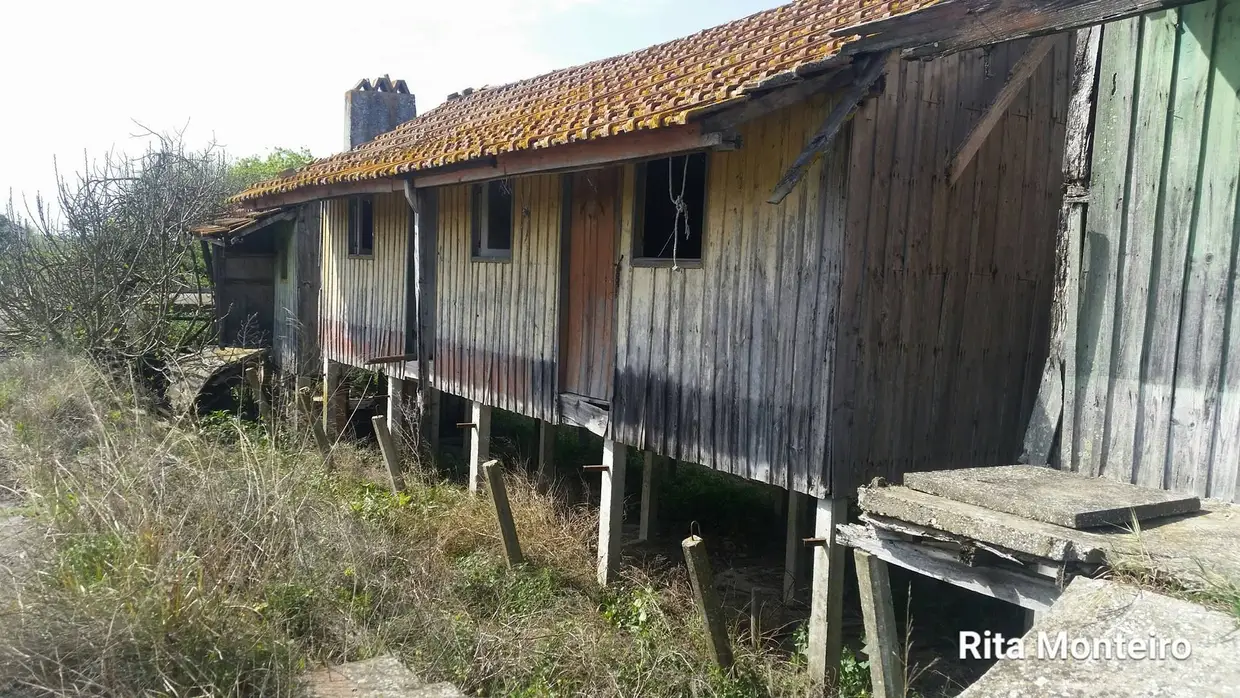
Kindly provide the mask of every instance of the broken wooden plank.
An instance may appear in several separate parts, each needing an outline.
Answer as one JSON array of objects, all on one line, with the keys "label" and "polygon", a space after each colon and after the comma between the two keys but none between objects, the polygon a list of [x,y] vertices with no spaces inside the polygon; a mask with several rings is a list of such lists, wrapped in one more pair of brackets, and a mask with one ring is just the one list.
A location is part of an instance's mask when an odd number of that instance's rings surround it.
[{"label": "broken wooden plank", "polygon": [[704,623],[713,657],[719,668],[729,669],[734,661],[720,602],[713,584],[713,578],[704,543],[700,537],[691,536],[681,541],[695,598]]},{"label": "broken wooden plank", "polygon": [[502,469],[498,460],[488,460],[483,466],[498,522],[507,563],[510,568],[522,564],[524,560],[520,545],[516,527],[503,479]]},{"label": "broken wooden plank", "polygon": [[948,168],[950,183],[954,185],[974,158],[994,128],[1006,113],[1011,104],[1024,88],[1030,78],[1053,48],[1057,39],[1051,35],[1037,39],[1030,44],[1018,62],[1013,66],[1005,83],[984,111],[982,116],[969,132],[950,158]]},{"label": "broken wooden plank", "polygon": [[867,62],[850,88],[844,92],[820,128],[786,172],[774,189],[768,202],[772,204],[780,204],[795,187],[824,150],[828,147],[871,88],[883,74],[888,54],[884,52],[869,57]]},{"label": "broken wooden plank", "polygon": [[953,558],[951,553],[916,543],[882,538],[872,526],[851,524],[839,527],[839,540],[844,544],[895,565],[967,590],[1033,610],[1046,610],[1061,593],[1053,580],[1033,574],[992,566],[971,566]]}]

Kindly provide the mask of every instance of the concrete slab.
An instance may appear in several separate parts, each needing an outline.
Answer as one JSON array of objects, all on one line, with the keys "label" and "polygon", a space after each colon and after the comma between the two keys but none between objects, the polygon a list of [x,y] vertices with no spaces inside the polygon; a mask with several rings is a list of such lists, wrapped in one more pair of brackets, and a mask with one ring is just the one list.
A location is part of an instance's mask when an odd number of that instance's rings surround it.
[{"label": "concrete slab", "polygon": [[308,673],[303,679],[306,695],[312,698],[466,698],[457,688],[448,683],[424,684],[393,655],[384,655],[379,657],[316,670]]},{"label": "concrete slab", "polygon": [[1195,512],[1201,507],[1198,497],[1140,487],[1104,478],[1090,477],[1049,468],[1024,465],[1005,466],[908,473],[904,475],[904,485],[915,490],[1035,520],[1075,529],[1131,524],[1134,516],[1140,521]]},{"label": "concrete slab", "polygon": [[[1191,698],[1240,696],[1240,632],[1236,617],[1132,586],[1078,577],[1067,588],[1061,597],[1022,639],[1023,658],[1003,657],[978,681],[963,692],[960,698],[1051,698],[1129,698],[1154,697]],[[1154,657],[1134,659],[1135,640],[1145,644],[1154,641]],[[1085,640],[1083,651],[1074,654],[1073,640]],[[1190,649],[1184,658],[1184,646]]]}]

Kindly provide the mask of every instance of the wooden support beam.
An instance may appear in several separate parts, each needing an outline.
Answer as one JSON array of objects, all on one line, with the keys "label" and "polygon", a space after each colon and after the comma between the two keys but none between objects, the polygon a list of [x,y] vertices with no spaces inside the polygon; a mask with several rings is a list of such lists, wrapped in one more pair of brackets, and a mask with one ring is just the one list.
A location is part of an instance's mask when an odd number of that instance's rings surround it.
[{"label": "wooden support beam", "polygon": [[302,433],[308,423],[312,423],[316,421],[313,399],[314,385],[315,379],[310,376],[302,375],[297,375],[294,380],[293,417],[294,430],[298,433]]},{"label": "wooden support beam", "polygon": [[1013,66],[1005,83],[949,159],[948,171],[951,184],[955,184],[970,164],[994,128],[1006,113],[1011,104],[1023,89],[1031,77],[1053,48],[1057,40],[1055,36],[1046,36],[1033,40],[1017,63]]},{"label": "wooden support beam", "polygon": [[[742,100],[736,106],[702,117],[700,121],[704,132],[719,132],[734,129],[743,124],[799,102],[821,92],[832,91],[843,86],[854,77],[846,62],[841,61],[839,67],[822,74],[771,91],[765,94]],[[687,116],[687,120],[695,120],[695,115],[691,113]]]},{"label": "wooden support beam", "polygon": [[253,395],[258,407],[260,419],[270,439],[274,439],[276,434],[273,414],[270,402],[265,388],[264,371],[260,366],[251,365],[244,370],[244,377],[249,388]]},{"label": "wooden support beam", "polygon": [[482,475],[481,465],[490,458],[490,438],[491,408],[478,402],[470,402],[471,408],[472,428],[470,434],[468,462],[469,468],[469,476],[468,488],[471,493],[477,493]]},{"label": "wooden support beam", "polygon": [[393,495],[397,494],[405,489],[405,485],[399,455],[391,433],[388,427],[388,423],[384,416],[378,415],[372,417],[372,424],[386,467],[389,478],[390,489]]},{"label": "wooden support beam", "polygon": [[720,601],[713,585],[713,577],[703,540],[695,535],[682,540],[682,547],[688,568],[692,587],[697,604],[703,620],[713,658],[719,667],[726,670],[732,666],[733,658]]},{"label": "wooden support beam", "polygon": [[377,365],[399,363],[405,363],[416,360],[419,356],[416,354],[401,354],[403,355],[386,356],[369,359],[364,362],[367,365]]},{"label": "wooden support beam", "polygon": [[648,450],[644,455],[638,540],[644,542],[649,541],[654,530],[657,526],[659,490],[661,481],[663,459]]},{"label": "wooden support beam", "polygon": [[496,460],[488,460],[483,466],[498,522],[507,563],[510,568],[521,565],[524,561],[515,524],[507,495],[500,463]]},{"label": "wooden support beam", "polygon": [[598,560],[597,571],[598,581],[601,586],[606,586],[615,580],[618,569],[620,554],[624,506],[625,474],[627,449],[625,445],[609,440],[603,440],[603,466],[607,469],[602,472],[598,544]]},{"label": "wooden support beam", "polygon": [[1054,579],[1001,567],[966,565],[950,552],[937,550],[929,546],[880,537],[872,527],[861,525],[846,525],[839,530],[839,540],[843,544],[895,565],[976,593],[1037,611],[1046,610],[1061,595]]},{"label": "wooden support beam", "polygon": [[581,466],[582,470],[586,472],[596,472],[601,473],[610,471],[610,466],[605,464],[592,464],[590,465],[585,465]]},{"label": "wooden support beam", "polygon": [[822,498],[816,500],[815,525],[815,536],[824,540],[823,544],[814,548],[809,627],[808,666],[811,682],[820,690],[837,680],[842,650],[843,577],[845,570],[844,547],[836,538],[836,527],[847,520],[847,499]]},{"label": "wooden support beam", "polygon": [[422,442],[432,455],[439,453],[442,412],[441,413],[441,392],[428,386],[423,388],[424,402],[419,425],[422,437]]},{"label": "wooden support beam", "polygon": [[316,409],[313,395],[308,388],[305,392],[300,392],[298,398],[302,407],[301,411],[308,416],[312,436],[319,453],[323,457],[325,466],[329,469],[331,468],[332,443],[328,438],[324,429],[323,420],[315,415]]},{"label": "wooden support beam", "polygon": [[858,549],[854,551],[867,645],[866,649],[871,673],[873,698],[903,698],[905,674],[895,618],[887,565],[884,561]]},{"label": "wooden support beam", "polygon": [[548,421],[538,420],[538,449],[536,479],[537,486],[541,492],[546,492],[554,485],[555,477],[555,463],[554,456],[556,437],[556,429],[554,424]]},{"label": "wooden support beam", "polygon": [[801,537],[802,520],[809,496],[792,490],[787,490],[785,557],[785,565],[783,583],[783,604],[792,604],[795,600],[796,587],[801,575],[801,561],[804,555],[804,547]]},{"label": "wooden support beam", "polygon": [[883,73],[887,59],[887,52],[869,57],[853,85],[840,96],[839,100],[822,125],[780,180],[767,202],[773,204],[780,204],[800,181],[825,149],[829,146],[848,119]]}]

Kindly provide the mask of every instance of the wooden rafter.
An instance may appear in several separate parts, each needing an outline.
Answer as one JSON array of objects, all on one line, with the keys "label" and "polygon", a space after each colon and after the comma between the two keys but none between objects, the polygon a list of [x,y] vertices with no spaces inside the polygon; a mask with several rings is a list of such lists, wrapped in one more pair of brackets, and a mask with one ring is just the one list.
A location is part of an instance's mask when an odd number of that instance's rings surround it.
[{"label": "wooden rafter", "polygon": [[982,146],[993,129],[998,123],[1034,73],[1054,47],[1056,36],[1044,36],[1033,41],[1019,60],[1012,68],[1006,82],[985,110],[982,116],[969,132],[950,158],[948,168],[951,184],[955,184],[967,168]]},{"label": "wooden rafter", "polygon": [[823,151],[827,148],[872,87],[882,75],[887,61],[888,51],[871,56],[853,84],[841,97],[820,128],[777,184],[768,202],[774,204],[780,204],[796,186]]}]

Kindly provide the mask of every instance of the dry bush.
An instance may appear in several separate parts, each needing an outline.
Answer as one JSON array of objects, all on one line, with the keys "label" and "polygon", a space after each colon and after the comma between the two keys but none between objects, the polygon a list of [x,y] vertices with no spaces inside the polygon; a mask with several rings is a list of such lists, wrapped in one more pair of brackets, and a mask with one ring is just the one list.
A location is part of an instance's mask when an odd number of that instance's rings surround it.
[{"label": "dry bush", "polygon": [[737,644],[738,668],[730,677],[711,669],[683,571],[630,569],[619,587],[601,592],[594,583],[593,512],[560,507],[513,472],[506,480],[528,563],[512,571],[504,566],[490,502],[415,467],[406,491],[395,498],[376,484],[377,453],[348,445],[340,447],[329,474],[302,434],[282,433],[276,450],[257,425],[217,418],[205,426],[159,422],[135,407],[124,386],[111,384],[81,361],[18,357],[0,365],[0,461],[9,463],[46,536],[34,552],[35,572],[20,589],[18,600],[0,621],[0,668],[10,659],[17,685],[34,694],[290,695],[297,692],[295,677],[311,666],[395,652],[423,679],[452,681],[474,694],[527,696],[731,696],[804,694],[801,673],[789,657]]}]

